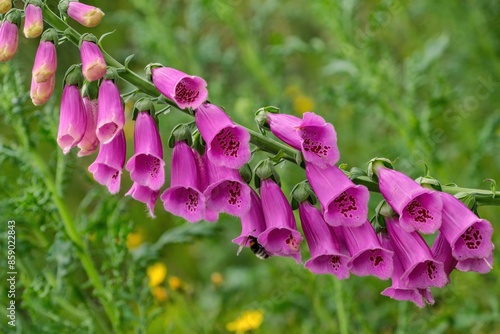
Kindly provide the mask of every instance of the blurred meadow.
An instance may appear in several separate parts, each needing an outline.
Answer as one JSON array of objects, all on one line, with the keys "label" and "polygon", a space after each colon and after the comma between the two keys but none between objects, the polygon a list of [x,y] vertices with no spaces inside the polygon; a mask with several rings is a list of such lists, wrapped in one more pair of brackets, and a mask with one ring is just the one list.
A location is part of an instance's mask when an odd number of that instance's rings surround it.
[{"label": "blurred meadow", "polygon": [[[148,218],[144,204],[123,196],[132,185],[127,171],[123,174],[120,194],[112,196],[92,178],[87,169],[97,155],[77,159],[75,151],[64,157],[56,142],[62,78],[68,66],[79,61],[78,49],[68,42],[58,48],[58,73],[55,95],[45,106],[33,107],[29,95],[31,69],[38,41],[20,37],[18,53],[12,61],[0,64],[0,213],[1,221],[16,220],[17,300],[17,328],[9,327],[2,312],[1,333],[226,333],[246,324],[257,333],[500,333],[500,270],[497,266],[488,274],[453,272],[451,285],[433,291],[436,303],[421,310],[409,302],[397,302],[379,294],[391,283],[370,277],[354,277],[339,282],[334,276],[314,275],[288,258],[257,259],[247,248],[237,257],[237,246],[230,241],[240,234],[239,219],[221,214],[220,222],[191,224],[164,211],[160,200],[156,206],[156,219]],[[352,1],[135,0],[87,1],[107,13],[99,26],[90,30],[70,22],[79,32],[91,32],[97,36],[114,31],[101,42],[105,50],[120,61],[134,53],[130,68],[141,74],[148,63],[158,62],[204,78],[208,83],[210,101],[223,107],[233,120],[256,130],[252,116],[259,107],[277,105],[282,112],[296,115],[313,110],[335,125],[342,163],[365,169],[367,161],[376,156],[396,160],[395,167],[415,178],[424,174],[424,161],[434,177],[444,184],[455,183],[464,187],[490,189],[485,178],[500,179],[500,2],[494,0],[476,1]],[[166,142],[174,125],[192,118],[174,109],[159,119],[167,167],[172,153]],[[285,195],[306,176],[302,168],[286,163],[279,168]],[[499,207],[479,207],[479,214],[495,226],[500,226]],[[73,220],[83,244],[78,246],[71,242],[62,220]],[[127,104],[127,124],[128,158],[133,154],[131,104]],[[6,224],[1,223],[2,269],[6,258]],[[2,311],[8,302],[4,278],[0,295]],[[97,271],[92,279],[88,277],[88,263],[81,259],[91,260]],[[381,196],[374,193],[370,203],[372,212]],[[500,233],[495,233],[496,259],[499,255]],[[115,314],[115,328],[111,326],[106,307]],[[120,80],[122,94],[134,88]],[[305,244],[301,252],[304,260],[308,258]],[[48,1],[53,9],[58,1]]]}]

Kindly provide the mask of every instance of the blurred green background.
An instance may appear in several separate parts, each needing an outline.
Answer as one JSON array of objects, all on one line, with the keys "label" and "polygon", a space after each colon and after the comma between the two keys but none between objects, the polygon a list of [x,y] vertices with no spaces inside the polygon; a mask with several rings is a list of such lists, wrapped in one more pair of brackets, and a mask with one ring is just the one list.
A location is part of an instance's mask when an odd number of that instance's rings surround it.
[{"label": "blurred green background", "polygon": [[[74,151],[64,157],[55,143],[62,78],[68,66],[79,61],[78,49],[67,42],[58,48],[59,65],[56,95],[44,107],[34,107],[29,99],[30,73],[38,41],[20,38],[18,53],[10,63],[0,64],[0,167],[0,221],[16,220],[17,239],[17,333],[102,333],[117,331],[129,333],[225,333],[229,324],[249,310],[263,310],[263,322],[254,333],[335,333],[347,326],[350,333],[500,333],[500,268],[486,274],[453,272],[451,284],[442,289],[433,289],[436,305],[423,309],[379,295],[390,283],[367,277],[353,277],[341,282],[330,276],[315,276],[289,259],[273,258],[263,263],[247,251],[236,257],[237,246],[230,241],[240,233],[239,219],[223,215],[219,223],[190,225],[164,211],[160,201],[156,207],[157,219],[148,218],[144,205],[123,196],[132,184],[127,172],[123,172],[121,192],[113,197],[86,172],[96,155],[78,159]],[[223,106],[233,119],[254,129],[253,112],[263,106],[276,105],[285,113],[298,115],[311,109],[336,126],[342,163],[363,168],[375,156],[397,159],[396,168],[416,178],[424,173],[423,160],[437,180],[466,187],[490,189],[485,178],[498,178],[500,161],[500,3],[496,1],[367,1],[119,0],[102,2],[87,0],[107,13],[100,25],[90,30],[69,22],[81,32],[90,31],[96,35],[116,31],[102,41],[104,49],[120,61],[132,54],[136,54],[129,66],[140,74],[147,63],[158,62],[207,79],[211,102]],[[190,117],[174,110],[160,119],[167,166],[171,152],[165,143],[173,127],[180,122],[190,121]],[[287,164],[280,169],[285,195],[306,176],[300,168]],[[61,217],[66,212],[84,243],[83,251],[68,239]],[[82,264],[82,252],[89,254],[102,286],[96,290]],[[479,214],[499,227],[499,207],[480,207]],[[127,126],[128,156],[132,154],[133,124],[129,110]],[[114,331],[102,304],[111,308],[116,320]],[[2,224],[1,250],[6,255],[6,224]],[[4,281],[1,293],[1,306],[8,303]],[[1,332],[11,332],[2,313]],[[133,89],[121,81],[122,94]],[[374,195],[370,204],[373,210],[380,196]],[[500,246],[500,235],[496,233],[493,242]],[[57,1],[47,1],[54,9]]]}]

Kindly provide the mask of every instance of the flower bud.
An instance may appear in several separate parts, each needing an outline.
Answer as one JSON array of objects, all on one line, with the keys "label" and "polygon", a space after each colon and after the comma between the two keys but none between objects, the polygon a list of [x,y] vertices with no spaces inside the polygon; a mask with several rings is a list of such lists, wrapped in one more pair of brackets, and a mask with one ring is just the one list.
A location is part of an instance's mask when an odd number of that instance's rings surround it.
[{"label": "flower bud", "polygon": [[33,79],[36,83],[40,83],[48,81],[55,76],[56,71],[57,67],[57,56],[55,46],[53,42],[49,41],[41,41],[37,50],[33,67],[32,72]]},{"label": "flower bud", "polygon": [[87,123],[84,104],[77,85],[72,85],[66,84],[64,88],[61,100],[60,117],[57,140],[58,145],[60,146],[64,154],[68,153],[70,149],[77,145],[82,139],[85,133]]},{"label": "flower bud", "polygon": [[77,1],[62,1],[59,7],[63,12],[67,12],[67,15],[82,25],[86,27],[94,27],[99,24],[104,14],[101,9],[96,7],[81,3]]},{"label": "flower bud", "polygon": [[101,79],[106,74],[107,66],[101,51],[99,47],[96,43],[95,37],[91,35],[85,35],[82,37],[82,41],[80,45],[80,52],[82,64],[82,72],[85,79],[89,81],[93,81]]},{"label": "flower bud", "polygon": [[4,14],[8,12],[12,7],[12,1],[10,0],[0,0],[0,14]]},{"label": "flower bud", "polygon": [[18,27],[21,15],[19,10],[11,10],[6,16],[4,21],[0,27],[0,61],[5,62],[11,59],[15,54],[17,50],[18,42]]},{"label": "flower bud", "polygon": [[51,96],[54,90],[55,84],[55,76],[51,76],[49,80],[42,82],[37,83],[36,81],[32,79],[31,87],[30,92],[30,96],[34,105],[41,105],[47,102]]},{"label": "flower bud", "polygon": [[25,20],[24,25],[23,32],[26,38],[35,38],[41,35],[43,31],[43,20],[42,11],[41,7],[35,5],[30,3],[26,6],[25,13]]}]

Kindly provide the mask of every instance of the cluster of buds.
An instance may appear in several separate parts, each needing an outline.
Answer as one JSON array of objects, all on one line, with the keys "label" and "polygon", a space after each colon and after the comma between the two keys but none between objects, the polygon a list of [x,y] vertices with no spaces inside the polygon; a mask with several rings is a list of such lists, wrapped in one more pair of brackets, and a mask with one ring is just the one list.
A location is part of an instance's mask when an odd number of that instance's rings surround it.
[{"label": "cluster of buds", "polygon": [[[234,123],[221,107],[208,102],[207,82],[203,79],[159,64],[147,65],[146,76],[164,97],[142,98],[136,101],[134,109],[134,155],[126,162],[125,117],[124,104],[117,85],[118,71],[108,67],[95,37],[84,33],[80,41],[81,64],[73,65],[66,73],[61,102],[57,143],[66,155],[74,146],[79,148],[78,156],[87,156],[99,149],[96,159],[88,168],[96,180],[114,194],[119,192],[123,167],[129,172],[133,185],[126,194],[146,204],[150,216],[154,217],[154,208],[159,196],[165,210],[192,223],[203,221],[216,222],[222,212],[241,218],[242,233],[232,241],[242,247],[250,247],[258,257],[283,256],[302,264],[301,243],[305,238],[311,257],[303,265],[313,273],[334,275],[339,279],[346,279],[351,275],[376,277],[383,280],[392,279],[392,285],[381,293],[397,300],[410,300],[420,307],[434,301],[429,287],[442,287],[450,282],[450,274],[454,269],[484,273],[491,271],[493,259],[492,226],[454,196],[440,191],[439,185],[426,179],[418,183],[402,173],[392,169],[392,164],[386,159],[372,159],[365,176],[378,184],[383,200],[372,223],[368,218],[369,191],[367,187],[355,184],[337,164],[340,158],[335,127],[313,112],[305,112],[301,118],[278,113],[275,107],[262,108],[257,113],[257,121],[263,133],[268,130],[284,143],[297,151],[296,162],[304,166],[307,180],[294,187],[291,203],[280,188],[280,177],[273,165],[282,161],[279,156],[261,161],[252,172],[248,164],[252,158],[249,132],[243,127]],[[26,0],[24,33],[27,38],[41,37],[32,72],[31,97],[35,105],[46,103],[54,91],[57,60],[58,32],[52,28],[43,32],[43,1]],[[195,123],[177,125],[168,141],[173,150],[170,171],[170,185],[160,194],[165,183],[165,162],[154,102],[164,101],[195,116]],[[12,1],[0,1],[0,13],[4,14],[0,29],[0,61],[7,61],[16,54],[18,30],[23,11],[12,7]],[[95,27],[104,15],[100,9],[72,0],[64,0],[59,3],[59,10],[86,27]],[[420,234],[437,234],[431,248]],[[298,209],[304,238],[297,227],[293,209]],[[248,185],[253,178],[257,191]]]}]

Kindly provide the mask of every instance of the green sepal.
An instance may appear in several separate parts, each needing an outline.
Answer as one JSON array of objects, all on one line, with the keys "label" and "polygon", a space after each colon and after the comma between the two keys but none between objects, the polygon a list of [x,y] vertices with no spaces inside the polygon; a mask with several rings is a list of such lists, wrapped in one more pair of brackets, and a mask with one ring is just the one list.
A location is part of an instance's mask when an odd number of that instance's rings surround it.
[{"label": "green sepal", "polygon": [[152,82],[152,71],[154,68],[163,67],[164,67],[162,64],[158,63],[149,63],[145,68],[145,75],[147,80]]},{"label": "green sepal", "polygon": [[201,155],[203,155],[205,151],[205,143],[198,129],[197,128],[193,131],[192,135],[193,143],[192,147]]},{"label": "green sepal", "polygon": [[390,160],[386,158],[374,158],[369,161],[367,170],[367,174],[370,179],[375,182],[378,182],[377,171],[379,168],[384,167],[388,168],[393,169],[393,162]]},{"label": "green sepal", "polygon": [[82,45],[83,41],[87,41],[92,42],[96,44],[98,43],[98,40],[95,35],[94,35],[90,33],[84,33],[81,37],[79,43],[79,47],[81,47],[81,43]]},{"label": "green sepal", "polygon": [[68,69],[65,74],[63,82],[63,87],[65,84],[70,85],[75,85],[80,88],[81,87],[82,87],[83,82],[83,78],[81,64],[72,64]]},{"label": "green sepal", "polygon": [[144,111],[148,112],[150,116],[152,116],[157,126],[159,125],[155,113],[155,109],[153,103],[150,98],[144,97],[139,99],[138,99],[135,104],[133,110],[133,120],[135,121],[139,112],[144,112]]},{"label": "green sepal", "polygon": [[272,161],[268,158],[268,159],[263,160],[256,165],[254,172],[255,177],[254,179],[254,183],[256,188],[260,188],[260,184],[261,180],[265,179],[270,178],[276,183],[280,186],[281,186],[280,177],[276,170]]},{"label": "green sepal", "polygon": [[278,107],[272,106],[267,106],[259,109],[255,112],[255,121],[258,127],[261,131],[266,130],[270,130],[269,124],[267,122],[267,113],[273,113],[277,114],[281,111]]},{"label": "green sepal", "polygon": [[25,9],[27,5],[30,4],[40,7],[43,7],[43,1],[39,0],[27,0],[25,4]]},{"label": "green sepal", "polygon": [[349,172],[349,178],[352,180],[356,179],[359,177],[367,176],[367,172],[358,167],[352,167]]},{"label": "green sepal", "polygon": [[291,205],[293,210],[298,209],[300,203],[307,201],[313,205],[317,204],[317,198],[308,181],[305,180],[295,185],[291,192]]},{"label": "green sepal", "polygon": [[19,27],[21,23],[22,16],[22,12],[21,10],[16,8],[11,8],[4,16],[4,20],[6,20],[10,22],[11,23],[15,24]]},{"label": "green sepal", "polygon": [[249,164],[247,163],[248,164],[244,164],[240,169],[239,167],[239,172],[243,180],[248,184],[250,183],[253,177],[253,173],[251,168]]},{"label": "green sepal", "polygon": [[495,198],[496,194],[496,182],[495,180],[491,178],[486,178],[488,179],[483,180],[483,182],[490,182],[490,189],[492,193],[492,198]]},{"label": "green sepal", "polygon": [[58,5],[58,8],[60,12],[65,14],[66,16],[69,6],[69,2],[71,2],[71,0],[62,0],[64,1],[60,1]]},{"label": "green sepal", "polygon": [[429,176],[425,176],[423,177],[419,177],[414,181],[416,182],[422,186],[422,187],[435,190],[442,191],[442,189],[441,185],[439,181]]},{"label": "green sepal", "polygon": [[188,125],[188,124],[182,123],[174,127],[169,138],[168,142],[169,148],[173,148],[176,142],[182,141],[186,141],[189,146],[192,146],[193,143],[191,126]]},{"label": "green sepal", "polygon": [[50,29],[45,30],[42,35],[41,37],[41,41],[48,41],[52,42],[55,46],[58,46],[59,41],[59,37],[58,34],[56,30],[52,28],[48,28]]},{"label": "green sepal", "polygon": [[108,65],[106,73],[103,78],[105,80],[112,80],[113,82],[117,82],[117,80],[121,77],[119,77],[117,69],[113,67],[109,67]]},{"label": "green sepal", "polygon": [[457,198],[462,202],[473,212],[477,215],[479,216],[477,211],[478,205],[475,195],[470,193],[464,192],[460,192],[453,195]]},{"label": "green sepal", "polygon": [[93,81],[91,82],[85,81],[83,85],[82,91],[82,95],[83,97],[87,96],[88,98],[92,100],[97,99],[98,95],[98,91],[99,89],[98,85],[98,81]]}]

